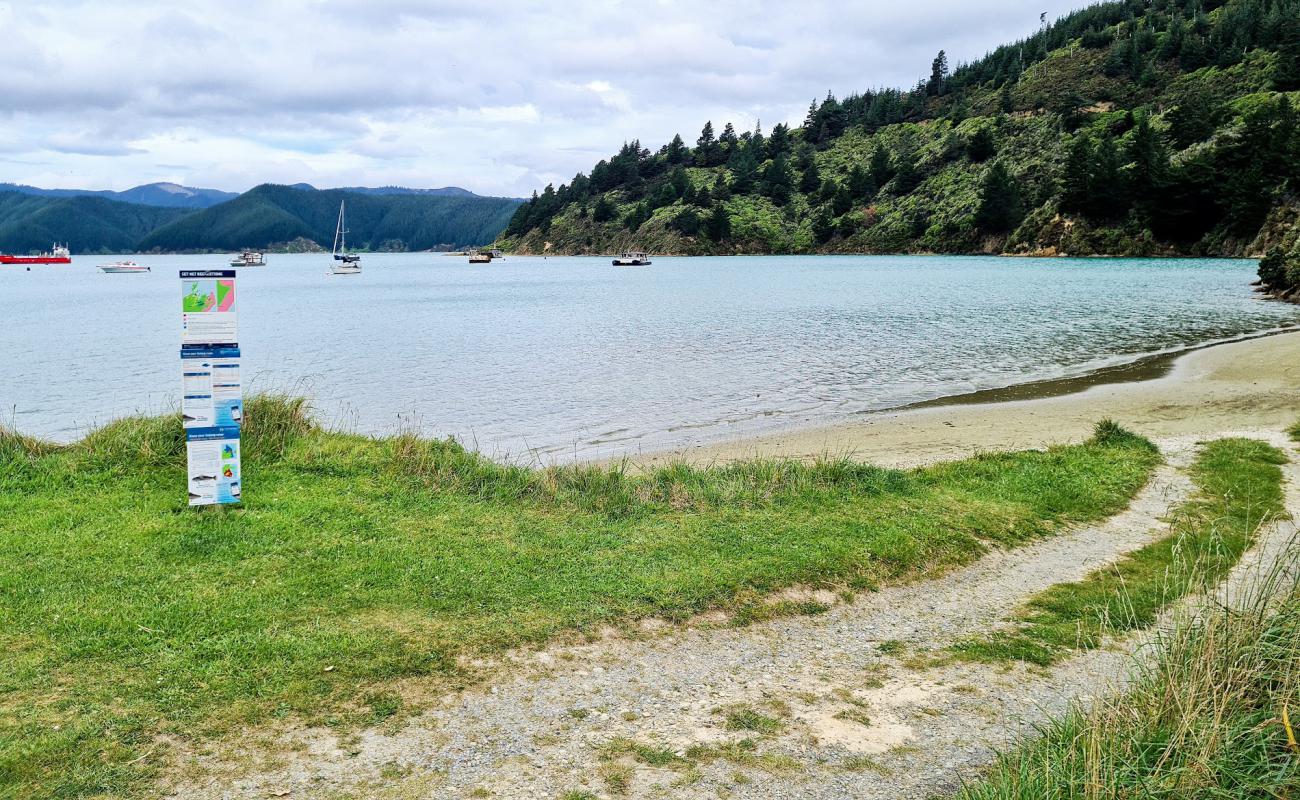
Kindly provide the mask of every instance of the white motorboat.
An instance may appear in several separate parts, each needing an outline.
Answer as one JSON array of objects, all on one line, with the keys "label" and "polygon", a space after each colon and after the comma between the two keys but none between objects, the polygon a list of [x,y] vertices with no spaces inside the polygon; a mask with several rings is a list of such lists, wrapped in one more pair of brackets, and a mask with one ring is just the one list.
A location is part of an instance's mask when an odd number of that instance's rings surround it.
[{"label": "white motorboat", "polygon": [[360,255],[347,252],[346,244],[345,209],[345,202],[341,201],[336,233],[332,254],[334,261],[331,267],[332,274],[357,274],[361,272]]},{"label": "white motorboat", "polygon": [[99,265],[99,269],[106,273],[145,273],[150,272],[150,266],[140,265],[133,261],[127,260],[101,265]]},{"label": "white motorboat", "polygon": [[652,264],[651,260],[647,253],[638,251],[630,251],[621,254],[614,258],[612,262],[614,266],[642,266]]},{"label": "white motorboat", "polygon": [[240,255],[234,256],[229,264],[233,267],[248,267],[265,266],[266,262],[264,254],[258,251],[244,250]]}]

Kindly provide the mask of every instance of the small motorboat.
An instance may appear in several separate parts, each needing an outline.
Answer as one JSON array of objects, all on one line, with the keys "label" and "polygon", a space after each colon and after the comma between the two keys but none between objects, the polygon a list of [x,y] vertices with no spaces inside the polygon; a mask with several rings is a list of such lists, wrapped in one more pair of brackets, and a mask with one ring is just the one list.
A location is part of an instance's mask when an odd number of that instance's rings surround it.
[{"label": "small motorboat", "polygon": [[98,268],[105,273],[146,273],[150,272],[150,266],[140,265],[133,261],[127,260],[100,265]]},{"label": "small motorboat", "polygon": [[229,264],[233,267],[250,267],[265,266],[266,262],[264,254],[258,251],[244,250],[240,255],[234,256]]},{"label": "small motorboat", "polygon": [[475,251],[470,254],[468,259],[469,263],[473,264],[490,263],[493,258],[492,252]]},{"label": "small motorboat", "polygon": [[489,255],[494,259],[503,259],[504,255],[502,251],[498,248],[494,248],[489,251]]},{"label": "small motorboat", "polygon": [[621,254],[614,258],[612,264],[615,266],[644,266],[652,263],[650,258],[647,253],[638,251],[630,251]]}]

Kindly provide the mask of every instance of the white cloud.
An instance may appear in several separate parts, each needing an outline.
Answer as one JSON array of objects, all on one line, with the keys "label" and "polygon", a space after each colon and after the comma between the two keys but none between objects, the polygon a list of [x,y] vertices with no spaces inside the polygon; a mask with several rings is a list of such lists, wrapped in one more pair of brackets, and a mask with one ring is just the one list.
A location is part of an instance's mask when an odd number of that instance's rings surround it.
[{"label": "white cloud", "polygon": [[189,0],[55,0],[0,6],[6,45],[0,56],[0,180],[66,187],[118,188],[160,179],[238,191],[267,180],[321,185],[459,185],[488,194],[527,194],[549,182],[563,182],[633,137],[654,148],[678,132],[692,142],[705,119],[749,128],[755,119],[798,122],[811,98],[882,86],[910,86],[927,71],[932,55],[943,47],[954,65],[1034,30],[1040,10],[1056,16],[1084,0],[984,0],[977,5],[932,0],[898,3],[776,2],[772,0],[703,4],[664,0],[653,4],[591,0],[547,4],[512,0],[489,4],[464,0]]}]

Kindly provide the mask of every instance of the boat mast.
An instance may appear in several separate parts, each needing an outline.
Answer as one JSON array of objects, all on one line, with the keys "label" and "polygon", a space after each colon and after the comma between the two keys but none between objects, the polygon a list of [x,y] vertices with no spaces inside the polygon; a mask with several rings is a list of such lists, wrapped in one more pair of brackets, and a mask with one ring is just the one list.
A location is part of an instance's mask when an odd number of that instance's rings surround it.
[{"label": "boat mast", "polygon": [[337,258],[340,236],[343,230],[343,201],[341,201],[339,217],[336,226],[336,232],[332,249],[332,254]]}]

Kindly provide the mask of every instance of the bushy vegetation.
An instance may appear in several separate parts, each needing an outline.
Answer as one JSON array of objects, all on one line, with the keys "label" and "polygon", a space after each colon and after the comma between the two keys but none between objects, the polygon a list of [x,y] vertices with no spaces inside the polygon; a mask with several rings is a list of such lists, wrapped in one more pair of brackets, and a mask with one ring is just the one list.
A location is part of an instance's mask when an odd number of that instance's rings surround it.
[{"label": "bushy vegetation", "polygon": [[244,247],[263,247],[304,238],[328,249],[333,242],[341,199],[347,199],[348,247],[360,250],[425,250],[439,247],[454,248],[488,243],[504,228],[519,202],[508,198],[398,194],[360,194],[338,190],[316,190],[266,184],[252,189],[234,200],[200,211],[153,231],[138,243],[139,250],[234,250]]},{"label": "bushy vegetation", "polygon": [[676,253],[986,251],[1140,254],[1237,254],[1262,252],[1294,229],[1294,184],[1300,175],[1300,144],[1294,94],[1300,87],[1300,4],[1295,0],[1121,0],[1088,7],[950,73],[943,52],[932,63],[929,76],[910,90],[881,89],[813,102],[801,127],[739,131],[729,122],[719,132],[708,122],[691,147],[680,135],[654,152],[633,141],[560,188],[549,186],[517,210],[500,242],[528,252],[549,241],[553,252],[606,252],[628,246]]},{"label": "bushy vegetation", "polygon": [[641,475],[616,467],[575,466],[540,470],[497,464],[451,443],[404,436],[377,439],[327,432],[312,425],[299,400],[258,397],[246,408],[244,505],[226,509],[186,509],[182,426],[177,415],[114,422],[72,445],[53,446],[0,430],[0,705],[0,795],[17,798],[75,797],[136,792],[164,756],[159,733],[197,740],[276,717],[296,716],[318,723],[364,724],[397,708],[390,682],[405,677],[468,680],[464,658],[649,616],[680,619],[709,608],[732,609],[738,622],[780,613],[825,610],[796,604],[773,611],[764,594],[798,583],[852,590],[927,576],[977,557],[991,545],[1011,546],[1073,523],[1117,513],[1147,480],[1159,457],[1147,441],[1112,429],[1084,444],[1036,452],[998,454],[912,471],[887,470],[840,459],[819,462],[755,461],[708,469],[674,465]]}]

